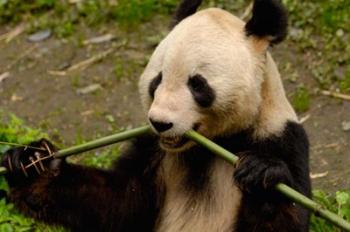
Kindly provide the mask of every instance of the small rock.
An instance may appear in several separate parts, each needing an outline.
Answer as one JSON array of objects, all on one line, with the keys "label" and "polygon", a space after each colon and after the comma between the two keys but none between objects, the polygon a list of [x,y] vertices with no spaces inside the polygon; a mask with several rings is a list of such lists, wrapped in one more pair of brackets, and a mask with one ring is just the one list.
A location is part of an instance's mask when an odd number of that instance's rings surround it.
[{"label": "small rock", "polygon": [[71,63],[67,61],[65,61],[59,65],[57,70],[61,71],[65,70],[71,66]]},{"label": "small rock", "polygon": [[51,29],[46,29],[41,31],[35,32],[36,33],[30,35],[28,38],[29,41],[32,42],[39,42],[49,38],[50,37],[52,33]]},{"label": "small rock", "polygon": [[336,35],[339,37],[343,37],[344,35],[344,31],[342,29],[338,29],[336,32]]},{"label": "small rock", "polygon": [[345,131],[350,131],[350,121],[343,121],[342,124],[342,130]]},{"label": "small rock", "polygon": [[107,35],[104,35],[92,38],[89,39],[84,41],[83,43],[84,45],[93,44],[97,44],[101,43],[108,42],[116,38],[114,35],[110,34],[105,34]]},{"label": "small rock", "polygon": [[86,87],[79,89],[77,91],[78,94],[83,94],[81,95],[92,93],[97,91],[103,88],[102,87],[100,84],[93,84],[91,85],[90,85]]},{"label": "small rock", "polygon": [[23,99],[23,97],[21,97],[15,94],[14,93],[11,97],[11,101],[15,102],[18,101],[22,101]]},{"label": "small rock", "polygon": [[297,39],[302,37],[303,31],[302,29],[296,28],[292,27],[294,28],[291,28],[289,33],[290,35],[293,39]]},{"label": "small rock", "polygon": [[0,74],[0,83],[6,79],[10,76],[10,73],[8,72],[4,72],[6,73]]}]

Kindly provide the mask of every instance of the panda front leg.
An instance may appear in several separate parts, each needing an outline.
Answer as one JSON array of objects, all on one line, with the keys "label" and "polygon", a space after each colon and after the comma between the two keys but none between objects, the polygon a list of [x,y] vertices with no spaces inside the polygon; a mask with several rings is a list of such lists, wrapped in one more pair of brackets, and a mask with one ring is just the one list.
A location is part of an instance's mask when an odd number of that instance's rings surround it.
[{"label": "panda front leg", "polygon": [[[10,188],[9,201],[14,203],[17,209],[26,215],[50,224],[61,225],[73,231],[151,231],[156,213],[156,194],[152,177],[138,170],[140,163],[134,161],[134,154],[125,154],[116,165],[120,169],[107,171],[70,164],[63,160],[50,157],[49,152],[38,151],[34,149],[19,148],[8,151],[3,157],[2,164],[10,171],[6,176]],[[34,147],[49,147],[50,152],[54,152],[55,148],[46,139],[30,144]],[[134,149],[131,153],[140,152],[140,150]]]},{"label": "panda front leg", "polygon": [[242,191],[243,195],[240,212],[236,226],[236,232],[249,232],[253,231],[266,232],[308,232],[309,213],[300,206],[295,204],[276,190],[275,187],[278,183],[283,183],[295,189],[305,195],[310,197],[310,184],[308,162],[308,141],[305,133],[300,125],[293,123],[289,123],[282,137],[270,139],[252,144],[253,149],[240,157],[240,161],[235,171],[234,178],[236,183]]}]

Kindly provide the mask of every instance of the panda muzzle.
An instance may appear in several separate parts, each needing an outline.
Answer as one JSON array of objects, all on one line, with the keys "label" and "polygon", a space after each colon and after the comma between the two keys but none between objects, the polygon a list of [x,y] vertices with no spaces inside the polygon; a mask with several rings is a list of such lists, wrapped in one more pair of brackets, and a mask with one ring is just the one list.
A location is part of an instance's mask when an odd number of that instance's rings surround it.
[{"label": "panda muzzle", "polygon": [[188,140],[188,139],[184,137],[161,137],[160,140],[161,143],[164,147],[169,148],[178,148],[182,146],[189,141]]}]

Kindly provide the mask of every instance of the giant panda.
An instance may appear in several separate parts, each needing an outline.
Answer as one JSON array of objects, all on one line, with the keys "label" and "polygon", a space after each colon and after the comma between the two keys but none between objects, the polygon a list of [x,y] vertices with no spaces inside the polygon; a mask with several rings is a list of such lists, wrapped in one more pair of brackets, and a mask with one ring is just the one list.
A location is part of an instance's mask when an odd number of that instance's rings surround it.
[{"label": "giant panda", "polygon": [[[47,152],[20,148],[7,151],[1,163],[12,171],[5,176],[11,188],[9,199],[22,213],[51,224],[62,225],[73,231],[108,231],[207,232],[308,232],[309,213],[274,190],[277,183],[284,183],[310,197],[310,186],[308,162],[308,140],[305,132],[286,97],[277,67],[268,51],[269,47],[282,41],[286,37],[287,17],[281,4],[276,0],[255,0],[251,19],[246,23],[224,10],[212,8],[196,12],[202,1],[198,0],[182,0],[174,18],[171,31],[155,50],[139,81],[140,96],[150,124],[155,132],[135,139],[126,147],[111,170],[103,170],[71,164],[62,159],[51,159],[48,154],[57,150],[48,140],[36,141],[30,145],[45,148]],[[239,156],[239,162],[235,167],[227,163],[184,137],[184,133],[192,128]],[[36,158],[49,156],[40,165],[24,168]]]}]

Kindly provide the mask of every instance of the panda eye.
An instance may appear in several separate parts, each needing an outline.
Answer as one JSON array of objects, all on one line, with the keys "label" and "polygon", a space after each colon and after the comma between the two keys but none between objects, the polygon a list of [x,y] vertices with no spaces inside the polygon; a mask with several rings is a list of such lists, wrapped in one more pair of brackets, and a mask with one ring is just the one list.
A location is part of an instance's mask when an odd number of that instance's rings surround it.
[{"label": "panda eye", "polygon": [[160,84],[162,80],[162,73],[160,72],[151,82],[149,86],[149,95],[153,98],[154,98],[154,94],[156,90]]},{"label": "panda eye", "polygon": [[211,106],[211,105],[215,99],[215,94],[214,90],[210,87],[205,78],[198,74],[197,75],[190,77],[187,84],[193,96],[195,101],[202,107],[207,107]]},{"label": "panda eye", "polygon": [[188,83],[188,85],[192,91],[199,92],[204,88],[206,84],[207,84],[205,79],[200,75],[196,75],[194,76],[189,78]]}]

